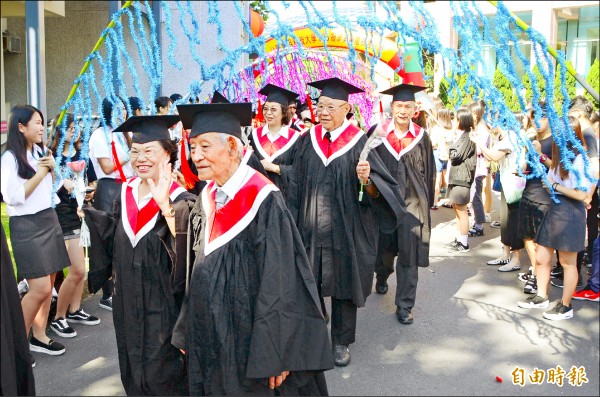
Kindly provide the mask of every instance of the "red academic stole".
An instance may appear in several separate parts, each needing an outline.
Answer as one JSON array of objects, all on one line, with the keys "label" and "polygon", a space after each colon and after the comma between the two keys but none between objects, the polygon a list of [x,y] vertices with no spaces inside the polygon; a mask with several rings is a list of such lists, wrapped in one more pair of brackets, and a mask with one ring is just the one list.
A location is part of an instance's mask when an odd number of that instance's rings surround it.
[{"label": "red academic stole", "polygon": [[329,142],[323,135],[322,125],[320,124],[310,130],[312,144],[314,149],[323,162],[326,167],[329,164],[336,158],[340,157],[351,149],[365,133],[353,124],[349,124],[348,126],[335,141]]},{"label": "red academic stole", "polygon": [[414,136],[410,129],[407,133],[404,138],[400,139],[397,136],[394,131],[394,124],[392,119],[387,124],[383,125],[384,130],[388,131],[387,137],[383,139],[384,145],[396,160],[400,159],[402,155],[411,150],[422,138],[422,128],[416,124],[412,123],[415,132]]},{"label": "red academic stole", "polygon": [[[156,222],[160,208],[153,198],[143,207],[139,209],[133,195],[133,188],[139,186],[138,184],[132,185],[132,182],[140,178],[136,177],[127,181],[123,186],[121,194],[122,203],[126,203],[122,212],[122,220],[125,231],[133,247],[153,228]],[[173,182],[170,189],[170,197],[172,201],[186,190],[182,188],[175,182]]]},{"label": "red academic stole", "polygon": [[202,203],[204,211],[207,215],[207,221],[204,228],[205,238],[204,252],[205,257],[230,241],[245,229],[254,219],[261,205],[271,192],[279,190],[268,178],[248,166],[243,165],[246,175],[242,186],[232,199],[230,198],[222,208],[216,210],[216,185],[214,181],[209,182],[202,191]]},{"label": "red academic stole", "polygon": [[294,128],[288,128],[288,139],[280,135],[275,141],[271,142],[268,136],[268,132],[263,135],[264,128],[268,128],[266,125],[255,129],[252,131],[253,137],[257,150],[263,158],[270,162],[272,162],[279,156],[284,153],[296,142],[300,135]]}]

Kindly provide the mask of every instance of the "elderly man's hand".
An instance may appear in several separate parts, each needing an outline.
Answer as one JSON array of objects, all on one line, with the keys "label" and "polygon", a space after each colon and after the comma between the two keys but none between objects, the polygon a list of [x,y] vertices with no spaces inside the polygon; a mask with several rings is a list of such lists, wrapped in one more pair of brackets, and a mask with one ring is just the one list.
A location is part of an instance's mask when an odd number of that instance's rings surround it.
[{"label": "elderly man's hand", "polygon": [[358,178],[363,184],[367,184],[369,179],[370,173],[370,165],[368,161],[359,161],[356,168]]},{"label": "elderly man's hand", "polygon": [[269,378],[269,387],[270,389],[274,389],[275,387],[279,387],[287,377],[289,375],[289,371],[283,371],[280,376],[272,377]]}]

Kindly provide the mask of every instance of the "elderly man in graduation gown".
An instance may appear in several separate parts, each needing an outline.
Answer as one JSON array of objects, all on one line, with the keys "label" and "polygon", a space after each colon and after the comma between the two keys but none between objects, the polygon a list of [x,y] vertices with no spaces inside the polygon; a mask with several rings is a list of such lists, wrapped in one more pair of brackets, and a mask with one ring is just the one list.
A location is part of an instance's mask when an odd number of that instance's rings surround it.
[{"label": "elderly man in graduation gown", "polygon": [[396,275],[397,283],[395,301],[397,307],[396,314],[400,324],[411,324],[413,320],[412,310],[415,303],[418,278],[418,267],[429,267],[430,226],[431,228],[430,208],[434,203],[434,187],[436,172],[431,141],[428,134],[423,127],[412,122],[412,118],[417,109],[414,94],[426,88],[407,84],[402,84],[380,93],[393,95],[392,107],[393,120],[385,120],[382,124],[373,126],[371,130],[379,130],[384,137],[381,144],[375,149],[383,161],[386,167],[398,183],[399,191],[406,205],[406,213],[397,231],[392,234],[381,232],[376,267],[377,279],[375,289],[378,294],[385,294],[388,289],[387,280],[390,274],[394,272],[394,257],[397,256],[396,267]]},{"label": "elderly man in graduation gown", "polygon": [[183,357],[180,351],[171,344],[171,335],[178,317],[185,290],[186,228],[180,229],[185,223],[179,219],[187,219],[196,197],[177,184],[172,177],[172,166],[177,158],[177,145],[170,137],[168,128],[179,120],[179,116],[136,116],[130,118],[114,131],[133,132],[133,142],[130,155],[136,176],[123,183],[121,193],[115,202],[113,213],[109,214],[90,207],[84,207],[85,217],[94,241],[102,245],[105,258],[94,258],[97,263],[111,263],[114,283],[113,306],[113,319],[116,337],[122,383],[127,395],[188,395],[187,375]]},{"label": "elderly man in graduation gown", "polygon": [[182,105],[177,108],[185,128],[191,128],[191,152],[200,179],[208,181],[190,214],[189,223],[189,280],[186,297],[174,334],[173,344],[187,353],[191,395],[271,395],[275,393],[299,395],[326,395],[327,389],[323,371],[333,367],[326,324],[321,312],[317,289],[304,248],[292,217],[278,188],[266,177],[247,165],[240,139],[242,126],[251,124],[251,103],[231,103],[226,104]]},{"label": "elderly man in graduation gown", "polygon": [[317,111],[321,124],[314,127],[299,139],[296,157],[293,162],[292,179],[289,205],[295,217],[322,297],[331,297],[331,334],[335,365],[344,367],[351,361],[349,345],[355,342],[357,307],[363,307],[372,289],[374,266],[377,252],[378,226],[390,232],[396,228],[403,207],[396,182],[387,171],[377,153],[371,150],[366,161],[358,161],[367,141],[365,133],[345,118],[350,109],[348,95],[364,91],[335,77],[315,82],[309,84],[321,90]]}]

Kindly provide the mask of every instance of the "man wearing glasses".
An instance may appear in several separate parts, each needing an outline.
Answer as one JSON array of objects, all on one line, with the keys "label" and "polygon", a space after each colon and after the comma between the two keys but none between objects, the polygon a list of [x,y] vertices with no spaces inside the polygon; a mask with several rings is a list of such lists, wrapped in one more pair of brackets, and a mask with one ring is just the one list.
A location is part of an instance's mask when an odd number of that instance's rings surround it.
[{"label": "man wearing glasses", "polygon": [[358,161],[367,140],[366,133],[346,120],[346,115],[350,110],[349,95],[364,91],[335,77],[308,84],[322,91],[316,109],[320,122],[299,139],[296,157],[293,162],[290,189],[296,189],[290,193],[289,207],[296,219],[298,228],[307,252],[318,286],[324,313],[326,313],[323,297],[331,297],[331,333],[335,366],[346,366],[350,361],[349,345],[355,341],[357,307],[362,307],[371,291],[378,239],[378,227],[392,231],[396,228],[403,207],[395,181],[386,170],[379,156],[373,151],[368,157],[368,161]]}]

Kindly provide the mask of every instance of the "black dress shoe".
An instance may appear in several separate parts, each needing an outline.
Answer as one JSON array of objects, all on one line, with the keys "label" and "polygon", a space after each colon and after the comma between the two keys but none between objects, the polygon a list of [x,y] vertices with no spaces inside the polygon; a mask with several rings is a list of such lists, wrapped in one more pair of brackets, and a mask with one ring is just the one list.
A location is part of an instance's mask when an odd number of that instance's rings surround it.
[{"label": "black dress shoe", "polygon": [[379,274],[376,278],[376,281],[375,290],[377,294],[386,294],[388,290],[387,277],[379,276]]},{"label": "black dress shoe", "polygon": [[398,319],[401,324],[412,324],[413,322],[413,316],[411,310],[406,308],[400,307],[398,307],[396,312],[397,316]]},{"label": "black dress shoe", "polygon": [[351,357],[348,345],[334,345],[333,347],[334,359],[334,364],[337,366],[346,366],[350,363]]}]

